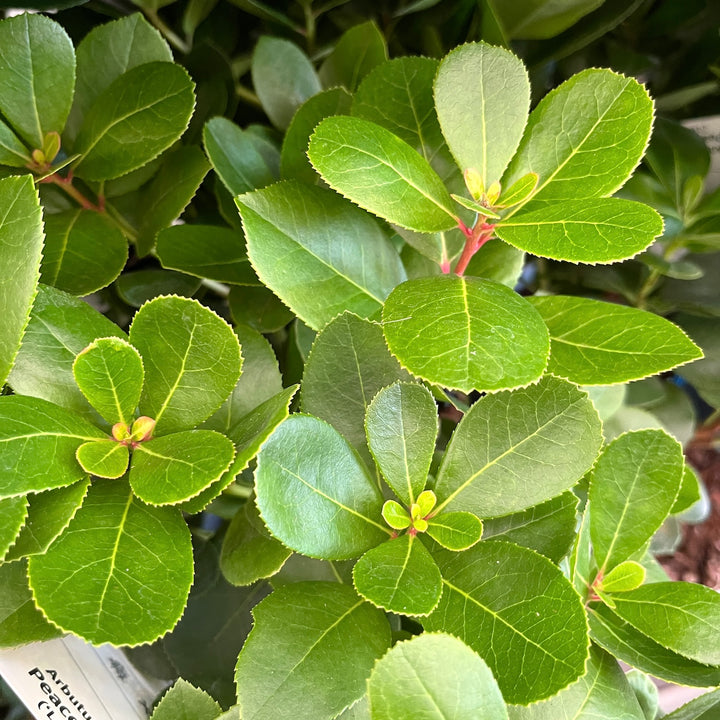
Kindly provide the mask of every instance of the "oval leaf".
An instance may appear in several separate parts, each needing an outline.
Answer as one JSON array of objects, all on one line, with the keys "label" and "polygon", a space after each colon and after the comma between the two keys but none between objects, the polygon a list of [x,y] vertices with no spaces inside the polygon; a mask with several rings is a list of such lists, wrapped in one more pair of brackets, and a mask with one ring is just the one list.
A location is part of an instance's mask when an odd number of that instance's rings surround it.
[{"label": "oval leaf", "polygon": [[481,539],[483,531],[483,522],[470,512],[451,512],[439,514],[428,521],[427,534],[443,547],[449,550],[456,551],[466,550]]},{"label": "oval leaf", "polygon": [[129,459],[129,451],[127,447],[113,440],[99,440],[86,443],[77,448],[76,456],[79,463],[87,473],[98,477],[114,479],[122,476],[127,470]]},{"label": "oval leaf", "polygon": [[625,592],[636,589],[644,582],[646,575],[646,571],[644,567],[635,561],[625,561],[614,567],[602,580],[598,587],[599,590],[606,593]]},{"label": "oval leaf", "polygon": [[207,693],[184,680],[180,677],[170,689],[165,692],[151,715],[150,720],[216,720],[222,711],[220,705]]}]

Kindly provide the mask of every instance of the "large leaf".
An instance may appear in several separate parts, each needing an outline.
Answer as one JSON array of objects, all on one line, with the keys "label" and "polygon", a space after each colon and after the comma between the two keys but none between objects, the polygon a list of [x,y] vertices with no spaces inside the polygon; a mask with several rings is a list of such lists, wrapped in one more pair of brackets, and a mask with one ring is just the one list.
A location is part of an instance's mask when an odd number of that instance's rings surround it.
[{"label": "large leaf", "polygon": [[155,298],[144,305],[135,315],[130,330],[130,340],[143,357],[145,369],[145,384],[139,407],[141,413],[157,420],[155,435],[193,428],[212,414],[230,394],[240,375],[242,360],[238,339],[228,324],[214,313],[194,300],[171,296]]},{"label": "large leaf", "polygon": [[108,438],[99,429],[74,413],[40,399],[15,395],[0,399],[0,498],[17,496],[22,494],[67,486],[85,477],[85,473],[75,458],[76,449],[83,443],[90,440]]},{"label": "large leaf", "polygon": [[503,185],[507,187],[529,172],[536,172],[540,178],[532,199],[557,200],[572,200],[610,195],[622,185],[636,167],[644,152],[650,135],[653,115],[653,104],[644,87],[635,80],[604,69],[590,68],[575,75],[546,96],[532,112],[519,147],[504,176]]},{"label": "large leaf", "polygon": [[545,369],[549,347],[547,330],[539,315],[526,300],[506,286],[478,278],[443,275],[412,280],[398,286],[388,297],[383,310],[383,328],[389,348],[409,371],[430,382],[466,392],[473,390],[488,391],[519,387],[538,380]]},{"label": "large leaf", "polygon": [[602,443],[601,423],[589,398],[575,386],[548,375],[538,384],[518,391],[486,396],[475,403],[457,427],[447,450],[438,474],[435,491],[440,501],[437,510],[447,507],[457,510],[468,510],[481,517],[497,516],[519,511],[553,497],[574,485],[593,464]]},{"label": "large leaf", "polygon": [[254,608],[254,627],[239,656],[236,671],[238,698],[243,720],[330,720],[365,694],[367,680],[375,663],[391,645],[390,629],[383,613],[358,597],[351,588],[336,583],[304,582],[281,587]]},{"label": "large leaf", "polygon": [[75,84],[75,52],[71,41],[64,29],[57,23],[44,15],[36,14],[23,14],[1,21],[0,29],[0,112],[20,136],[33,148],[42,148],[46,132],[62,132],[69,112]]},{"label": "large leaf", "polygon": [[615,198],[590,199],[563,199],[559,202],[533,203],[529,210],[512,216],[509,220],[498,222],[497,235],[512,245],[533,254],[558,260],[589,263],[609,263],[630,258],[648,247],[663,231],[663,221],[659,214],[650,207],[637,202]]},{"label": "large leaf", "polygon": [[285,181],[265,189],[241,196],[237,199],[247,238],[249,257],[261,280],[270,288],[307,324],[314,329],[319,329],[341,312],[348,310],[368,318],[377,312],[392,289],[406,278],[398,254],[371,217],[330,191],[292,181]]},{"label": "large leaf", "polygon": [[511,3],[506,3],[501,0],[488,0],[488,4],[506,36],[510,38],[533,38],[543,39],[553,37],[572,25],[602,4],[603,0],[565,0],[549,3],[542,0],[515,0]]},{"label": "large leaf", "polygon": [[382,523],[381,513],[382,497],[378,488],[353,450],[337,431],[322,420],[307,415],[293,415],[280,425],[265,443],[258,455],[255,477],[258,508],[271,533],[289,547],[306,555],[328,559],[344,559],[356,557],[386,539],[391,532]]},{"label": "large leaf", "polygon": [[314,167],[330,186],[362,207],[400,226],[421,232],[435,232],[449,229],[457,225],[457,216],[451,199],[442,181],[425,159],[417,154],[412,147],[382,126],[356,117],[336,116],[322,120],[309,141],[308,155]]},{"label": "large leaf", "polygon": [[9,548],[13,545],[21,529],[25,524],[28,513],[28,501],[26,496],[21,496],[11,497],[0,500],[0,562],[4,561]]},{"label": "large leaf", "polygon": [[459,166],[464,170],[470,168],[476,171],[485,189],[499,180],[518,146],[526,123],[530,102],[530,85],[527,72],[521,60],[506,49],[479,43],[468,43],[453,50],[441,62],[434,85],[435,99],[439,121],[448,144]]},{"label": "large leaf", "polygon": [[195,100],[193,83],[186,71],[178,65],[166,62],[152,62],[134,67],[118,77],[99,95],[85,117],[72,150],[82,156],[75,166],[75,174],[87,180],[104,180],[119,177],[146,164],[172,145],[186,129],[193,111]]},{"label": "large leaf", "polygon": [[169,690],[167,690],[155,708],[151,716],[151,720],[215,720],[222,711],[220,705],[207,693],[184,680],[180,677]]},{"label": "large leaf", "polygon": [[444,631],[456,635],[487,660],[507,703],[527,704],[553,695],[584,674],[588,650],[587,622],[580,598],[560,570],[547,559],[529,550],[503,541],[481,542],[463,553],[445,553],[438,559],[443,577],[443,594],[436,610],[422,623],[426,629]]},{"label": "large leaf", "polygon": [[[151,642],[172,628],[182,614],[193,576],[192,551],[189,532],[180,512],[173,508],[151,508],[135,499],[127,483],[119,480],[95,480],[84,503],[66,530],[44,555],[32,556],[29,566],[30,583],[38,604],[49,619],[60,627],[98,645],[106,642],[131,645]],[[72,577],[74,594],[83,602],[68,602],[66,588],[68,577]]]},{"label": "large leaf", "polygon": [[372,720],[507,720],[508,712],[496,681],[486,663],[464,643],[451,635],[426,633],[409,641],[399,643],[376,664],[368,684]]},{"label": "large leaf", "polygon": [[551,352],[548,371],[582,385],[604,385],[627,382],[668,370],[701,357],[703,352],[676,325],[653,313],[612,303],[577,297],[564,296],[531,298],[531,302],[540,313],[549,329],[551,341]]},{"label": "large leaf", "polygon": [[2,275],[0,279],[0,305],[3,309],[3,321],[0,327],[0,386],[5,382],[16,358],[29,318],[31,309],[36,292],[43,245],[42,217],[37,193],[29,176],[0,178],[0,205],[3,209],[0,221],[0,259],[2,263]]},{"label": "large leaf", "polygon": [[368,407],[365,422],[369,447],[387,483],[407,505],[411,505],[424,488],[434,452],[438,426],[437,409],[433,396],[423,385],[407,383],[396,383],[378,392]]}]

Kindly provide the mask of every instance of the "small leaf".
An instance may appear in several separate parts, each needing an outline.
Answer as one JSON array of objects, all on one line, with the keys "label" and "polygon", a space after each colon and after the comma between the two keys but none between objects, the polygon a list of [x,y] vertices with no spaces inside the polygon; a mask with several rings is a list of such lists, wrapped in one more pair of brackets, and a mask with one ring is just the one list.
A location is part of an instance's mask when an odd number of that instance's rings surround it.
[{"label": "small leaf", "polygon": [[[391,642],[390,628],[383,612],[361,600],[351,588],[337,583],[303,582],[280,587],[253,609],[254,626],[238,658],[236,673],[238,700],[243,718],[255,720],[332,720],[346,707],[362,697],[366,690],[366,682],[376,661],[387,651]],[[318,685],[317,677],[323,677],[324,681]]]},{"label": "small leaf", "polygon": [[622,383],[656,374],[702,357],[702,352],[681,329],[669,321],[653,313],[612,303],[585,298],[565,296],[531,298],[531,302],[540,313],[550,330],[551,352],[548,371],[582,385],[604,385]]},{"label": "small leaf", "polygon": [[442,580],[437,565],[417,535],[409,534],[389,540],[369,550],[358,560],[353,570],[353,579],[355,587],[362,596],[374,604],[390,612],[408,615],[421,616],[428,615],[436,607],[442,592]]},{"label": "small leaf", "polygon": [[634,561],[625,561],[616,566],[602,578],[602,580],[597,587],[601,591],[607,593],[626,592],[638,588],[644,582],[646,574],[645,567]]},{"label": "small leaf", "polygon": [[465,274],[469,276],[479,277],[505,285],[513,289],[517,286],[522,274],[525,258],[525,254],[518,249],[496,238],[492,241],[483,246],[482,250],[474,255],[470,261]]},{"label": "small leaf", "polygon": [[110,337],[98,339],[78,354],[73,364],[73,374],[80,389],[93,407],[109,422],[121,422],[129,424],[133,418],[140,398],[144,377],[143,363],[138,351],[130,344],[119,338]]},{"label": "small leaf", "polygon": [[494,211],[486,207],[481,203],[453,193],[451,196],[458,204],[486,218],[499,219],[501,216]]},{"label": "small leaf", "polygon": [[15,167],[25,167],[31,160],[29,151],[6,124],[0,120],[0,165]]},{"label": "small leaf", "polygon": [[380,391],[368,406],[365,421],[369,447],[387,483],[407,505],[413,504],[425,486],[434,451],[438,425],[436,404],[432,395],[423,385],[398,382]]},{"label": "small leaf", "polygon": [[486,663],[464,643],[451,635],[427,633],[408,641],[398,643],[377,663],[369,680],[368,687],[372,720],[417,720],[422,717],[440,720],[507,720],[508,713],[496,681]]},{"label": "small leaf", "polygon": [[462,551],[471,547],[481,539],[483,532],[483,522],[470,512],[448,512],[431,518],[428,522],[427,534],[446,549],[454,551]]},{"label": "small leaf", "polygon": [[511,289],[493,282],[470,277],[437,276],[408,281],[398,286],[388,297],[383,310],[383,328],[389,348],[409,371],[428,381],[450,389],[491,391],[522,386],[539,379],[545,368],[549,345],[546,327],[530,304]]},{"label": "small leaf", "polygon": [[382,514],[383,518],[390,527],[396,530],[402,530],[409,527],[412,521],[408,512],[403,506],[393,500],[386,500],[382,508]]},{"label": "small leaf", "polygon": [[343,116],[335,116],[322,120],[311,137],[308,154],[312,164],[330,186],[362,207],[393,223],[421,232],[435,232],[449,229],[458,224],[452,201],[442,181],[425,159],[420,156],[405,142],[381,126],[359,118]]},{"label": "small leaf", "polygon": [[149,269],[123,273],[115,282],[114,287],[121,299],[132,307],[139,308],[144,304],[160,295],[166,295],[171,294],[183,297],[190,297],[198,291],[201,286],[201,280],[182,273],[178,273],[159,269]]},{"label": "small leaf", "polygon": [[670,512],[671,515],[679,514],[687,510],[702,498],[703,494],[701,490],[700,480],[696,472],[687,462],[684,467],[682,480],[678,495]]},{"label": "small leaf", "polygon": [[268,334],[278,332],[287,326],[294,318],[293,312],[270,290],[262,284],[248,286],[232,287],[228,299],[232,320],[237,324],[244,324],[260,333]]},{"label": "small leaf", "polygon": [[220,705],[207,693],[180,678],[165,693],[151,715],[150,720],[215,720],[222,711]]},{"label": "small leaf", "polygon": [[16,496],[0,500],[0,562],[4,562],[7,552],[14,543],[26,521],[28,513],[28,500],[26,496]]},{"label": "small leaf", "polygon": [[521,203],[528,199],[531,194],[533,193],[538,182],[538,177],[537,173],[531,172],[517,179],[508,189],[502,192],[496,206],[501,208],[510,207]]},{"label": "small leaf", "polygon": [[129,459],[128,447],[113,440],[98,440],[85,443],[77,448],[76,455],[78,462],[87,473],[98,477],[114,479],[121,477],[127,471]]}]

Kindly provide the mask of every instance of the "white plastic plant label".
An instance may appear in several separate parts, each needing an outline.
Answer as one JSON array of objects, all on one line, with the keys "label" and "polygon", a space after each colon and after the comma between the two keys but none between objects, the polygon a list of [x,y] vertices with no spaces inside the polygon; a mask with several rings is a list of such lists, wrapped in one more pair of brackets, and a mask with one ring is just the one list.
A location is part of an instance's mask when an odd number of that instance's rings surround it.
[{"label": "white plastic plant label", "polygon": [[720,115],[688,119],[682,121],[683,125],[693,130],[704,139],[711,153],[711,166],[707,177],[705,190],[708,192],[720,186]]},{"label": "white plastic plant label", "polygon": [[37,720],[147,720],[154,701],[165,685],[142,676],[127,660],[120,650],[111,646],[94,647],[72,635],[54,640],[30,644],[16,648],[0,651],[0,674]]}]

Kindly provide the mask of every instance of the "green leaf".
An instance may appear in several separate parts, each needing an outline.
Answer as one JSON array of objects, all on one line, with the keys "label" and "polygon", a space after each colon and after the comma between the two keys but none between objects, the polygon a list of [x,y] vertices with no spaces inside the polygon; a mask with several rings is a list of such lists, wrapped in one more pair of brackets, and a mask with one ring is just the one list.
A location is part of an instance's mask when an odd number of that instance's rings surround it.
[{"label": "green leaf", "polygon": [[588,610],[592,640],[623,661],[641,670],[669,682],[700,687],[710,687],[720,684],[720,668],[696,662],[680,655],[664,647],[654,640],[640,632],[619,617],[604,605],[594,604]]},{"label": "green leaf", "polygon": [[27,148],[23,144],[6,124],[0,120],[0,165],[16,167],[24,167],[31,162],[31,158]]},{"label": "green leaf", "polygon": [[270,184],[275,181],[276,177],[263,156],[259,151],[256,143],[251,133],[244,131],[231,121],[222,117],[214,117],[207,122],[203,129],[203,145],[217,175],[232,195],[239,195]]},{"label": "green leaf", "polygon": [[308,154],[312,164],[330,186],[362,207],[393,223],[421,232],[435,232],[450,229],[458,223],[452,200],[442,181],[425,159],[417,154],[407,143],[381,126],[355,117],[335,116],[322,120],[311,137]]},{"label": "green leaf", "polygon": [[526,123],[530,104],[530,85],[527,71],[519,58],[507,50],[482,43],[467,43],[451,51],[440,64],[434,87],[435,99],[439,121],[450,148],[461,169],[472,168],[477,172],[485,188],[499,180],[518,146]]},{"label": "green leaf", "polygon": [[156,420],[156,435],[192,428],[209,417],[229,395],[240,376],[242,360],[238,339],[228,324],[214,313],[194,300],[171,296],[160,296],[146,303],[135,315],[130,330],[130,341],[137,348],[144,360],[145,370],[145,384],[139,405],[140,413]]},{"label": "green leaf", "polygon": [[641,203],[617,198],[565,199],[561,202],[534,203],[528,209],[498,223],[496,233],[505,241],[527,252],[552,259],[586,263],[609,263],[630,258],[648,247],[663,230],[663,220],[655,210]]},{"label": "green leaf", "polygon": [[684,467],[682,479],[678,495],[670,512],[671,515],[682,513],[690,508],[701,499],[703,495],[700,484],[700,480],[694,469],[686,463]]},{"label": "green leaf", "polygon": [[272,576],[280,570],[292,552],[269,534],[262,521],[254,502],[249,499],[232,519],[224,538],[220,560],[220,567],[225,578],[234,585],[243,586],[250,585],[260,579]]},{"label": "green leaf", "polygon": [[220,705],[206,692],[180,678],[165,693],[156,706],[149,720],[215,720],[222,711]]},{"label": "green leaf", "polygon": [[606,447],[596,463],[591,476],[589,495],[591,518],[590,531],[596,559],[600,568],[606,571],[628,559],[652,537],[670,512],[677,496],[682,478],[684,461],[680,444],[663,431],[651,429],[627,433],[619,437]]},{"label": "green leaf", "polygon": [[399,382],[380,391],[368,406],[365,422],[369,448],[388,485],[408,505],[413,504],[425,486],[434,452],[438,426],[437,409],[433,396],[423,385]]},{"label": "green leaf", "polygon": [[368,696],[366,695],[349,707],[344,710],[341,714],[337,716],[336,720],[371,720]]},{"label": "green leaf", "polygon": [[483,522],[470,512],[451,512],[439,514],[428,521],[427,534],[443,547],[449,550],[456,551],[466,550],[481,539],[483,532]]},{"label": "green leaf", "polygon": [[193,198],[211,166],[198,146],[181,146],[169,154],[165,159],[158,173],[143,193],[138,211],[141,219],[138,228],[135,243],[137,251],[140,256],[146,255],[154,248],[157,235],[159,231],[170,226],[182,213]]},{"label": "green leaf", "polygon": [[234,446],[228,438],[212,430],[190,430],[155,438],[138,444],[133,451],[129,477],[131,486],[136,496],[144,502],[153,505],[176,504],[194,497],[222,476],[230,466],[235,454]]},{"label": "green leaf", "polygon": [[464,643],[451,635],[426,633],[409,641],[398,643],[376,664],[368,684],[372,720],[423,720],[432,718],[438,720],[507,720],[508,712],[496,681],[486,663]]},{"label": "green leaf", "polygon": [[58,536],[63,532],[82,504],[91,481],[87,478],[70,486],[28,495],[28,514],[23,527],[4,560],[9,561],[32,555],[44,553]]},{"label": "green leaf", "polygon": [[714,407],[720,407],[720,318],[714,319],[686,314],[673,315],[675,320],[703,350],[705,358],[680,369],[678,373],[693,385],[704,400]]},{"label": "green leaf", "polygon": [[258,454],[255,478],[258,508],[271,533],[289,547],[306,555],[328,559],[346,559],[356,557],[386,539],[390,532],[381,522],[382,496],[362,463],[342,436],[329,425],[320,419],[304,415],[293,415],[277,427]]},{"label": "green leaf", "polygon": [[81,392],[102,417],[111,422],[122,422],[128,424],[134,419],[134,414],[139,402],[143,385],[144,373],[142,358],[134,347],[121,338],[109,337],[96,340],[77,355],[73,365],[73,374]]},{"label": "green leaf", "polygon": [[372,458],[367,448],[364,422],[368,406],[378,391],[398,380],[407,381],[413,379],[400,366],[387,349],[380,326],[346,312],[328,324],[317,336],[305,366],[301,392],[301,404],[304,411],[327,421],[355,448],[371,467]]},{"label": "green leaf", "polygon": [[559,3],[546,3],[541,0],[517,0],[511,4],[490,0],[491,9],[509,38],[533,38],[543,39],[553,37],[574,24],[585,15],[593,11],[602,4],[602,0],[564,0]]},{"label": "green leaf", "polygon": [[487,660],[507,703],[527,704],[553,695],[584,674],[588,651],[587,622],[580,598],[560,570],[545,558],[529,550],[503,541],[482,542],[463,553],[445,553],[438,559],[443,578],[443,594],[437,609],[422,623],[426,629],[445,631],[458,637]]},{"label": "green leaf", "polygon": [[687,703],[673,712],[665,716],[668,720],[712,720],[713,716],[720,707],[720,689],[716,689],[700,696]]},{"label": "green leaf", "polygon": [[27,496],[21,496],[6,498],[0,500],[0,562],[3,562],[8,551],[15,542],[18,535],[25,523],[28,515],[28,501]]},{"label": "green leaf", "polygon": [[[184,68],[169,62],[152,62],[134,67],[118,77],[99,95],[85,116],[72,150],[82,156],[75,167],[75,175],[88,180],[105,180],[121,176],[146,164],[172,145],[186,129],[194,108],[194,85]],[[158,117],[163,117],[163,122],[158,124]]]},{"label": "green leaf", "polygon": [[640,564],[634,561],[625,561],[614,567],[602,580],[598,587],[599,590],[605,593],[624,592],[638,588],[644,582],[646,574],[645,568]]},{"label": "green leaf", "polygon": [[409,371],[428,381],[450,389],[491,391],[522,386],[539,379],[545,368],[549,346],[546,328],[539,315],[525,300],[512,290],[500,284],[478,278],[443,275],[412,280],[398,286],[388,297],[383,310],[383,327],[386,340],[391,351]]},{"label": "green leaf", "polygon": [[607,196],[619,189],[638,164],[647,146],[653,120],[653,103],[644,87],[635,80],[605,69],[590,68],[578,73],[545,96],[531,114],[517,152],[503,177],[503,185],[507,187],[529,172],[536,172],[540,178],[532,200],[563,201]]},{"label": "green leaf", "polygon": [[437,512],[444,508],[469,511],[481,518],[504,515],[524,509],[560,494],[574,485],[593,464],[602,443],[600,420],[589,398],[575,386],[548,375],[537,384],[521,390],[483,397],[467,412],[455,431],[438,473],[435,491],[440,501]]},{"label": "green leaf", "polygon": [[483,539],[497,538],[508,540],[524,547],[532,549],[557,563],[568,554],[576,535],[577,513],[578,500],[573,492],[567,491],[552,499],[519,512],[488,519],[483,522]]},{"label": "green leaf", "polygon": [[2,450],[0,457],[0,498],[9,497],[66,486],[84,478],[85,474],[75,457],[76,450],[82,443],[90,440],[108,438],[99,429],[74,413],[40,399],[18,395],[0,398],[0,446]]},{"label": "green leaf", "polygon": [[44,15],[36,14],[21,14],[0,22],[0,47],[4,48],[0,60],[0,112],[18,134],[33,148],[42,149],[45,136],[48,132],[61,132],[64,127],[72,101],[75,82],[75,55],[72,43],[62,26]]},{"label": "green leaf", "polygon": [[245,324],[258,332],[268,334],[280,331],[294,319],[294,314],[273,292],[262,284],[257,285],[233,287],[228,298],[231,316],[236,324]]},{"label": "green leaf", "polygon": [[530,172],[517,180],[508,188],[501,192],[500,199],[495,203],[496,207],[511,207],[527,200],[534,191],[539,179],[537,173]]},{"label": "green leaf", "polygon": [[531,302],[543,317],[550,331],[551,349],[548,371],[582,385],[604,385],[621,383],[650,376],[702,357],[702,352],[681,329],[669,321],[653,313],[612,303],[577,297],[564,296],[531,298]]},{"label": "green leaf", "polygon": [[344,86],[351,93],[355,92],[360,82],[372,69],[386,61],[388,53],[385,39],[373,20],[355,26],[343,33],[331,53],[325,60],[319,70],[319,78],[325,87]]},{"label": "green leaf", "polygon": [[139,308],[145,303],[161,295],[171,294],[189,298],[201,288],[201,280],[184,274],[158,269],[149,269],[123,273],[114,284],[118,294],[123,301],[132,307]]},{"label": "green leaf", "polygon": [[383,518],[388,525],[395,530],[402,530],[409,527],[412,522],[409,512],[404,507],[394,500],[386,500],[382,508],[382,514]]},{"label": "green leaf", "polygon": [[87,442],[77,448],[76,455],[78,462],[87,473],[98,477],[114,479],[121,477],[126,471],[128,467],[129,457],[128,447],[113,440],[98,440]]},{"label": "green leaf", "polygon": [[279,38],[263,36],[258,42],[253,53],[251,65],[252,82],[262,106],[272,123],[280,130],[287,129],[295,111],[304,101],[321,90],[320,81],[308,57],[294,43]]},{"label": "green leaf", "polygon": [[[383,613],[359,598],[351,588],[337,583],[305,582],[280,587],[253,609],[254,626],[239,656],[236,671],[238,700],[244,720],[331,720],[365,693],[367,680],[375,663],[390,648],[390,629]],[[324,678],[322,683],[317,682],[318,677]]]},{"label": "green leaf", "polygon": [[437,605],[442,591],[442,580],[438,566],[417,535],[405,534],[400,537],[386,541],[366,552],[355,565],[353,571],[353,579],[355,587],[359,594],[375,605],[391,612],[408,615],[420,616],[429,615]]},{"label": "green leaf", "polygon": [[284,137],[281,155],[281,174],[284,179],[296,179],[311,184],[319,183],[319,177],[310,163],[306,153],[310,136],[320,121],[327,117],[339,114],[348,114],[350,110],[351,96],[344,88],[335,87],[319,93],[306,100],[295,113]]},{"label": "green leaf", "polygon": [[513,706],[509,708],[509,720],[646,720],[634,693],[625,676],[615,659],[600,649],[592,646],[586,674],[580,679],[554,697],[529,707]]},{"label": "green leaf", "polygon": [[478,277],[497,282],[512,288],[517,286],[521,276],[525,260],[525,254],[518,249],[496,238],[495,241],[487,243],[483,248],[472,257],[465,273],[468,276]]},{"label": "green leaf", "polygon": [[[135,499],[126,482],[115,480],[97,480],[92,484],[84,503],[66,530],[43,555],[32,556],[29,565],[30,582],[37,603],[52,622],[96,645],[105,643],[134,645],[151,642],[165,633],[175,625],[183,611],[193,574],[190,534],[180,512],[173,508],[151,508]],[[74,594],[84,602],[68,603],[65,588],[68,577],[72,577]]]},{"label": "green leaf", "polygon": [[248,243],[248,255],[260,279],[311,328],[319,329],[341,312],[347,310],[368,317],[378,312],[391,290],[406,278],[397,252],[371,217],[330,191],[292,181],[284,181],[265,189],[237,198]]},{"label": "green leaf", "polygon": [[612,596],[618,616],[646,635],[665,647],[697,662],[712,665],[720,665],[720,648],[717,641],[720,631],[720,595],[711,588],[687,582],[660,582],[645,585],[635,590]]},{"label": "green leaf", "polygon": [[[36,292],[43,245],[43,234],[42,217],[37,193],[30,176],[0,178],[0,206],[4,208],[0,226],[0,258],[3,270],[0,280],[0,305],[3,309],[3,321],[0,327],[0,387],[5,382],[16,359],[27,324]],[[7,21],[0,22],[0,38],[2,28]]]}]

